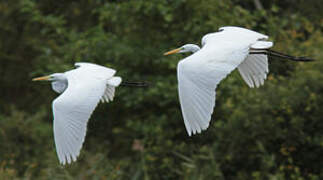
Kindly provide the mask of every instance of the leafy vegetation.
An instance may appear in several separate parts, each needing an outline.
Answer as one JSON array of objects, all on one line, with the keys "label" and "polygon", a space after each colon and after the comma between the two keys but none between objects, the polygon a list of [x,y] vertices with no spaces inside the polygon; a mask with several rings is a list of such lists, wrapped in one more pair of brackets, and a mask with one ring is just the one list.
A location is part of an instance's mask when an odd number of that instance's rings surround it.
[{"label": "leafy vegetation", "polygon": [[[323,179],[323,128],[321,108],[323,104],[323,51],[323,27],[322,4],[314,0],[280,1],[276,0],[262,1],[262,8],[256,8],[253,0],[240,1],[186,0],[159,1],[155,0],[114,1],[90,0],[73,1],[31,0],[0,1],[0,95],[0,179],[168,179],[296,179]],[[256,89],[248,88],[238,73],[234,72],[218,86],[214,117],[208,130],[199,135],[188,137],[185,130],[177,95],[176,64],[184,55],[177,55],[170,57],[162,57],[163,52],[187,43],[198,43],[203,35],[226,25],[243,26],[270,35],[275,42],[275,50],[295,55],[309,55],[317,60],[312,63],[297,63],[274,59],[270,61],[270,73],[263,87]],[[100,104],[89,121],[86,140],[77,162],[65,167],[59,165],[56,155],[52,131],[51,101],[57,96],[47,83],[32,83],[31,78],[73,68],[73,63],[79,61],[93,62],[115,68],[123,79],[134,81],[149,81],[152,85],[148,88],[133,88],[121,87],[117,89],[115,101],[108,104]]]}]

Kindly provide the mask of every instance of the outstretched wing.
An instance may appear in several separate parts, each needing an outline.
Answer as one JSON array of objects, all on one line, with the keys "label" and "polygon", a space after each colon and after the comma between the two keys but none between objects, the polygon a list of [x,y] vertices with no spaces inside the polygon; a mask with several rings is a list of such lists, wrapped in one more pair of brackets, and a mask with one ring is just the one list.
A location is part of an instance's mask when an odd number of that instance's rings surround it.
[{"label": "outstretched wing", "polygon": [[179,63],[177,71],[178,73],[178,86],[180,103],[186,129],[189,135],[199,133],[203,130],[207,129],[209,125],[215,104],[216,91],[215,90],[220,81],[223,79],[232,71],[244,60],[248,53],[248,46],[242,45],[236,45],[233,43],[225,42],[222,44],[207,44],[198,52],[186,58]]},{"label": "outstretched wing", "polygon": [[[268,59],[267,55],[261,54],[249,54],[245,60],[238,66],[238,69],[242,77],[249,87],[254,88],[254,87],[258,87],[264,84],[264,81],[267,77],[268,71],[269,73],[268,64]],[[251,49],[250,52],[255,52],[265,50],[271,48],[273,45],[273,43],[268,41],[264,41],[260,40],[262,41],[257,41],[251,45]]]},{"label": "outstretched wing", "polygon": [[108,103],[109,101],[113,101],[115,93],[115,87],[119,86],[120,85],[122,80],[121,77],[114,77],[108,80],[106,88],[104,94],[101,99],[101,102],[106,102]]},{"label": "outstretched wing", "polygon": [[267,77],[268,71],[269,73],[268,64],[268,60],[267,55],[258,54],[256,55],[248,55],[247,57],[238,67],[240,74],[249,87],[254,88],[254,87],[258,87],[264,84],[264,81]]},{"label": "outstretched wing", "polygon": [[107,80],[115,73],[101,66],[83,66],[71,71],[65,73],[68,80],[68,87],[59,97],[54,100],[52,105],[54,117],[54,135],[57,153],[60,163],[65,164],[76,160],[80,152],[86,134],[87,122],[102,96],[106,88]]},{"label": "outstretched wing", "polygon": [[[226,27],[221,27],[218,32],[210,33],[209,33],[202,37],[201,43],[203,47],[206,43],[208,43],[213,41],[216,39],[218,40],[223,39],[232,41],[236,41],[236,43],[243,43],[248,42],[252,44],[259,40],[264,40],[268,39],[268,36],[251,30],[244,28],[232,26],[224,26]],[[217,43],[221,43],[223,41],[221,41]],[[260,45],[258,42],[257,45]]]}]

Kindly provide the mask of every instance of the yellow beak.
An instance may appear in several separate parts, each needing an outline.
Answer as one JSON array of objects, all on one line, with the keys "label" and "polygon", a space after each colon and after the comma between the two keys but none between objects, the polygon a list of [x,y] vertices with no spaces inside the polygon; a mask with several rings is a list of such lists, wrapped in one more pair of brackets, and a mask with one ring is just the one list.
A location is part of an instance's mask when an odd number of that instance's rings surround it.
[{"label": "yellow beak", "polygon": [[50,78],[50,76],[43,76],[41,77],[33,78],[32,81],[38,81],[49,80]]},{"label": "yellow beak", "polygon": [[182,48],[179,48],[172,50],[165,53],[164,54],[165,56],[168,55],[174,54],[179,52],[181,49]]}]

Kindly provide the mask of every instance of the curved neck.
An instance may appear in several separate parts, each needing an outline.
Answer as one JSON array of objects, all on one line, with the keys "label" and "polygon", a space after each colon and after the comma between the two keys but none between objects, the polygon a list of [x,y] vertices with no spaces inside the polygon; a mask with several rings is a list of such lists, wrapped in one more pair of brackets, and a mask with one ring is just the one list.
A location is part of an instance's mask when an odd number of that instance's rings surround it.
[{"label": "curved neck", "polygon": [[196,52],[200,50],[200,47],[196,45],[197,46],[193,46],[191,50],[191,52],[195,53]]},{"label": "curved neck", "polygon": [[64,92],[67,88],[68,84],[67,80],[65,81],[54,81],[51,83],[52,87],[52,89],[56,92],[60,94]]},{"label": "curved neck", "polygon": [[52,84],[52,89],[56,92],[60,94],[61,93],[62,93],[67,89],[68,83],[67,77],[66,77],[64,73],[56,73],[52,75],[50,76],[52,76],[52,80],[50,81],[52,81],[51,86]]},{"label": "curved neck", "polygon": [[200,47],[198,45],[194,44],[187,44],[182,47],[183,48],[185,49],[181,52],[190,52],[194,53],[200,50]]}]

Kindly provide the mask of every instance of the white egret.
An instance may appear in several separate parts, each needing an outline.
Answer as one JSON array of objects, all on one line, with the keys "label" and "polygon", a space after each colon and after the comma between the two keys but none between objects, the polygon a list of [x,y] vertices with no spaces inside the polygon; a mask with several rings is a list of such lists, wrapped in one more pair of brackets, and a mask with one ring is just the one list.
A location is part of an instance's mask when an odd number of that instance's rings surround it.
[{"label": "white egret", "polygon": [[176,53],[193,52],[193,54],[180,61],[177,66],[178,88],[180,103],[185,125],[188,135],[199,133],[203,130],[207,129],[209,125],[215,104],[215,100],[216,94],[215,90],[218,84],[232,71],[237,68],[247,85],[252,88],[263,85],[269,71],[268,66],[268,60],[267,55],[298,61],[308,61],[312,60],[304,57],[295,57],[276,52],[268,49],[273,46],[273,42],[267,41],[268,36],[260,33],[243,28],[230,26],[220,28],[218,32],[206,34],[202,39],[202,48],[193,44],[188,44],[163,54],[168,55]]},{"label": "white egret", "polygon": [[[113,100],[115,92],[115,88],[120,85],[122,78],[113,75],[117,72],[113,69],[90,63],[75,63],[76,69],[71,70],[64,73],[55,73],[48,76],[45,76],[33,79],[33,81],[45,80],[52,81],[52,89],[61,95],[54,100],[52,104],[54,119],[54,137],[58,158],[61,164],[71,163],[71,162],[76,160],[79,155],[86,135],[87,123],[90,117],[100,100],[103,102],[108,102]],[[144,86],[144,83],[124,83],[127,85]]]}]

